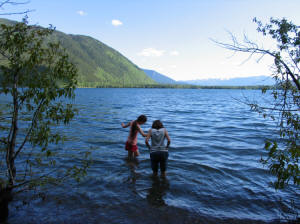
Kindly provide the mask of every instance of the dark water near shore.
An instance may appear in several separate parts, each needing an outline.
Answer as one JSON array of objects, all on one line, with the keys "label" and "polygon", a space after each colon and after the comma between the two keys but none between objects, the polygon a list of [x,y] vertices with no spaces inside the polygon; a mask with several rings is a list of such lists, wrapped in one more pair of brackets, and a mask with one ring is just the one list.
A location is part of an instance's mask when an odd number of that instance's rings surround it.
[{"label": "dark water near shore", "polygon": [[[21,206],[18,200],[27,198],[25,194],[19,195],[11,205],[11,213],[7,223],[144,223],[255,223],[276,222],[295,217],[290,200],[294,200],[299,209],[299,188],[293,186],[277,192],[269,185],[273,178],[258,160],[264,155],[263,148],[265,137],[271,138],[275,136],[273,123],[250,111],[248,106],[236,100],[246,98],[258,100],[261,91],[249,90],[206,90],[162,89],[78,89],[75,103],[79,110],[79,114],[69,127],[62,130],[70,139],[63,145],[57,146],[65,156],[57,159],[61,166],[70,167],[80,162],[82,152],[87,149],[91,150],[94,162],[83,182],[70,181],[63,185],[46,191],[46,198],[34,200],[28,205]],[[120,124],[134,119],[141,114],[147,114],[148,122],[141,127],[147,132],[154,119],[161,119],[168,131],[172,141],[170,151],[167,179],[151,178],[151,172],[149,154],[144,144],[144,139],[139,135],[139,147],[141,154],[137,162],[127,162],[124,146],[128,133],[128,129],[122,129]],[[68,155],[68,149],[72,149],[73,156]]]}]

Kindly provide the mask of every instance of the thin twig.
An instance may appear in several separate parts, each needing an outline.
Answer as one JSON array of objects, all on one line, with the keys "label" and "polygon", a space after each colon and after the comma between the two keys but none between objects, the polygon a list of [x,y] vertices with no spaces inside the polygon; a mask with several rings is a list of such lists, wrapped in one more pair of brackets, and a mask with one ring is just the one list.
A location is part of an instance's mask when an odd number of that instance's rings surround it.
[{"label": "thin twig", "polygon": [[46,99],[42,99],[39,104],[39,105],[34,114],[33,117],[30,128],[27,133],[27,134],[22,143],[19,147],[15,154],[13,158],[15,159],[18,155],[24,146],[28,139],[29,135],[30,135],[34,125],[36,124],[36,120],[41,107],[43,104],[45,100]]}]

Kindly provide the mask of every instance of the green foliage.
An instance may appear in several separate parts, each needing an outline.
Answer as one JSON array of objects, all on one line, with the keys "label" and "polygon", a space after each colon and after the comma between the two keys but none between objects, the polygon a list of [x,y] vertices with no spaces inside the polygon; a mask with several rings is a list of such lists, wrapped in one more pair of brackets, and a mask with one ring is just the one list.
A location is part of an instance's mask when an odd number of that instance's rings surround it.
[{"label": "green foliage", "polygon": [[300,35],[299,26],[295,25],[284,18],[280,20],[271,18],[269,24],[264,25],[254,17],[254,21],[258,26],[257,31],[274,40],[275,47],[268,49],[261,48],[255,43],[244,37],[243,43],[238,42],[235,36],[231,34],[233,44],[229,44],[213,41],[223,47],[232,51],[245,52],[250,54],[250,58],[254,55],[260,55],[259,61],[263,56],[270,56],[274,59],[273,76],[277,84],[271,88],[262,88],[262,94],[270,94],[273,98],[271,105],[259,105],[256,103],[248,103],[252,110],[256,111],[261,114],[265,118],[270,118],[278,124],[278,128],[279,140],[276,141],[272,140],[267,141],[265,147],[268,153],[268,157],[261,160],[266,165],[268,165],[270,170],[277,178],[274,183],[275,189],[282,188],[290,182],[300,185],[299,157],[300,151],[299,140],[300,92],[299,75],[300,71],[299,67],[300,57]]},{"label": "green foliage", "polygon": [[69,35],[59,32],[55,32],[50,36],[50,40],[58,40],[67,51],[70,56],[71,61],[77,66],[79,74],[78,85],[80,87],[96,87],[97,85],[106,86],[114,86],[137,85],[154,84],[156,83],[141,70],[126,58],[118,52],[97,40],[87,36],[77,35]]},{"label": "green foliage", "polygon": [[[291,181],[296,185],[300,185],[299,154],[300,156],[299,135],[299,122],[300,96],[299,73],[300,51],[300,34],[299,27],[284,19],[279,20],[271,18],[269,24],[264,25],[256,19],[253,20],[258,24],[258,32],[269,36],[277,42],[277,49],[265,51],[267,54],[272,56],[274,60],[274,77],[276,80],[276,88],[272,89],[272,94],[274,101],[272,108],[265,108],[256,106],[255,110],[274,119],[274,116],[267,112],[270,111],[275,112],[279,114],[279,129],[280,141],[266,141],[265,148],[268,152],[268,157],[262,160],[263,163],[268,165],[272,173],[278,178],[274,183],[275,188],[282,188]],[[263,91],[264,95],[267,91]]]},{"label": "green foliage", "polygon": [[[0,135],[1,148],[5,149],[3,152],[7,168],[8,178],[7,183],[10,188],[21,186],[33,186],[37,183],[44,183],[46,178],[50,179],[51,175],[39,175],[42,166],[55,167],[56,163],[49,145],[61,143],[64,139],[56,127],[61,124],[68,124],[75,115],[76,111],[71,102],[75,96],[74,91],[77,85],[77,69],[70,59],[66,51],[57,43],[45,38],[53,34],[54,30],[52,27],[46,29],[27,25],[27,21],[25,18],[22,23],[6,24],[1,24],[0,35],[0,52],[1,62],[0,69],[1,73],[0,86],[0,94],[7,96],[6,105],[1,104],[0,113],[0,126],[3,130]],[[20,170],[21,175],[17,175],[17,168],[15,164],[18,158],[27,154],[28,160],[20,159],[24,164],[25,170]],[[5,173],[0,172],[1,181],[5,178]],[[40,149],[40,152],[32,152],[33,149]],[[27,152],[28,148],[32,148],[31,152]],[[34,172],[33,167],[37,167]]]},{"label": "green foliage", "polygon": [[[87,36],[79,35],[68,35],[58,31],[53,31],[47,38],[48,42],[59,42],[62,47],[65,48],[70,60],[78,69],[78,80],[77,87],[111,86],[115,87],[133,85],[140,85],[153,84],[157,83],[150,78],[140,69],[117,51],[97,40]],[[10,20],[0,19],[0,24],[7,24],[5,25],[16,23]]]}]

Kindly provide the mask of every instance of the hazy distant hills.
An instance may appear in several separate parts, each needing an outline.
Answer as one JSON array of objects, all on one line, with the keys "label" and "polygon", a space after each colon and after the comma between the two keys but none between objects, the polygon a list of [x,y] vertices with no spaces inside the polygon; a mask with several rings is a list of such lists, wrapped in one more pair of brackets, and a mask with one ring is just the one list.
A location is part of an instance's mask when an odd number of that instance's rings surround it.
[{"label": "hazy distant hills", "polygon": [[[155,82],[140,69],[125,57],[112,48],[93,38],[81,35],[68,35],[62,32],[56,31],[50,36],[50,40],[55,41],[59,41],[69,54],[72,61],[77,65],[79,72],[79,86],[94,87],[99,86],[104,87],[111,86],[115,87],[132,86],[141,86],[149,84],[155,84]],[[9,24],[15,23],[15,21],[4,19],[0,19],[0,23]]]},{"label": "hazy distant hills", "polygon": [[149,77],[158,83],[163,84],[179,84],[176,81],[168,77],[153,70],[143,69],[142,69]]},{"label": "hazy distant hills", "polygon": [[208,79],[196,80],[182,81],[188,84],[198,85],[205,86],[249,86],[268,85],[274,85],[275,83],[274,79],[272,77],[266,76],[253,76],[249,77],[245,77],[226,79]]},{"label": "hazy distant hills", "polygon": [[160,84],[187,84],[191,85],[208,86],[249,86],[270,85],[274,85],[275,83],[274,79],[272,77],[266,76],[257,76],[245,77],[226,79],[202,79],[194,80],[180,81],[176,81],[164,75],[153,70],[143,69],[144,72],[151,78]]}]

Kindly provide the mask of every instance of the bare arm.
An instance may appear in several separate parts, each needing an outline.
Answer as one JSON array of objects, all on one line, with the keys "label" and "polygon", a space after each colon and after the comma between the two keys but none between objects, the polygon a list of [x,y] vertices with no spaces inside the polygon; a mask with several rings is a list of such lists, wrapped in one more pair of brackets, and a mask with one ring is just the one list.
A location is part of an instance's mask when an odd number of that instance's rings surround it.
[{"label": "bare arm", "polygon": [[151,128],[148,132],[147,136],[145,140],[146,147],[147,146],[150,150],[149,140],[151,136]]},{"label": "bare arm", "polygon": [[147,134],[144,133],[142,129],[138,126],[138,130],[140,134],[144,137],[147,137]]},{"label": "bare arm", "polygon": [[167,144],[166,148],[168,148],[171,142],[169,135],[166,129],[165,130],[165,135],[167,139]]},{"label": "bare arm", "polygon": [[121,126],[124,128],[126,128],[130,126],[130,122],[125,125],[124,123],[121,123]]}]

